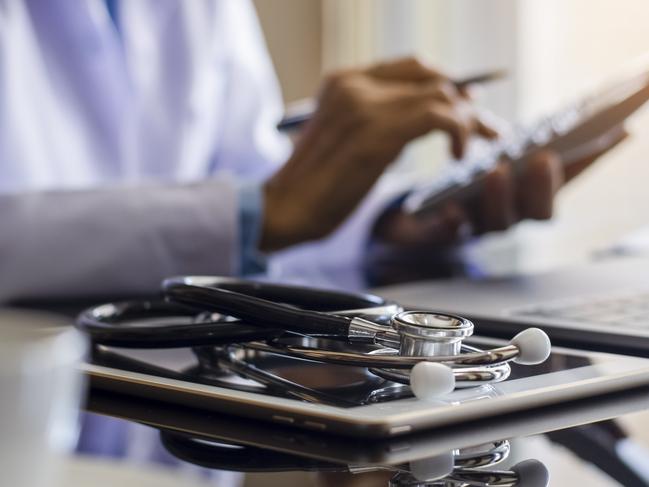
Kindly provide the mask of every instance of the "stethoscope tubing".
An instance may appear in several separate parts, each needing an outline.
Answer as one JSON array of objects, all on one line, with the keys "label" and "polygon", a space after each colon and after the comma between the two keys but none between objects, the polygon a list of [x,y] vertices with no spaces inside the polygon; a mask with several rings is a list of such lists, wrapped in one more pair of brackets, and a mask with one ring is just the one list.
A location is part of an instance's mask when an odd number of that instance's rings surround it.
[{"label": "stethoscope tubing", "polygon": [[284,303],[301,308],[325,312],[358,308],[365,310],[374,309],[391,302],[373,294],[352,292],[310,287],[292,284],[281,284],[272,282],[254,281],[230,277],[214,276],[179,276],[165,279],[162,284],[163,290],[180,285],[187,285],[228,290],[237,293],[278,303]]},{"label": "stethoscope tubing", "polygon": [[518,348],[512,345],[507,345],[489,350],[479,350],[469,351],[460,355],[442,356],[430,356],[382,355],[378,354],[334,351],[280,344],[275,342],[255,342],[247,343],[247,348],[263,352],[287,355],[307,360],[320,361],[342,365],[374,367],[402,368],[408,369],[420,362],[430,362],[446,364],[452,364],[460,367],[489,366],[501,364],[515,359],[519,353]]},{"label": "stethoscope tubing", "polygon": [[[76,322],[77,328],[89,335],[93,344],[130,348],[176,348],[208,345],[227,345],[233,343],[270,339],[279,337],[286,332],[281,329],[261,328],[236,321],[207,320],[195,321],[195,317],[200,314],[200,310],[160,300],[154,301],[126,301],[102,305],[86,310],[79,315]],[[147,324],[147,320],[166,319],[171,318],[175,322],[163,324]],[[190,321],[180,322],[183,318]]]},{"label": "stethoscope tubing", "polygon": [[178,458],[189,463],[206,468],[249,473],[259,473],[300,471],[329,472],[348,472],[347,465],[323,461],[246,445],[232,444],[224,442],[211,442],[208,438],[204,439],[180,432],[161,429],[160,436],[163,446],[172,454]]},{"label": "stethoscope tubing", "polygon": [[[309,288],[300,286],[258,282],[219,277],[185,276],[165,280],[163,284],[163,299],[147,301],[127,301],[96,306],[81,313],[75,325],[89,335],[94,344],[132,348],[175,348],[238,343],[275,339],[289,332],[318,337],[347,338],[350,324],[356,315],[388,316],[402,310],[397,304],[371,294],[352,293]],[[223,320],[228,315],[236,315],[238,319]],[[155,323],[164,318],[164,324]],[[219,315],[209,315],[213,311]]]},{"label": "stethoscope tubing", "polygon": [[177,303],[200,307],[206,311],[213,311],[237,317],[243,321],[253,323],[259,327],[275,329],[280,322],[286,331],[320,337],[347,337],[352,318],[297,308],[293,306],[283,304],[221,288],[196,286],[188,284],[166,283],[162,285],[164,294],[171,300]]}]

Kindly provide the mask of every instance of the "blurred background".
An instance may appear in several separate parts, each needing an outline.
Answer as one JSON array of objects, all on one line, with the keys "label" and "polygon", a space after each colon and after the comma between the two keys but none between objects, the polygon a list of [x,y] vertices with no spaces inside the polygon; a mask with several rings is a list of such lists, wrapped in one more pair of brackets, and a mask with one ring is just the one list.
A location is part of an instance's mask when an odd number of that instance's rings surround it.
[{"label": "blurred background", "polygon": [[[399,55],[414,54],[453,75],[460,76],[501,68],[508,71],[508,79],[484,87],[478,95],[480,105],[511,122],[528,123],[585,94],[615,75],[616,71],[649,52],[649,32],[645,24],[649,16],[649,3],[645,0],[381,0],[255,0],[258,11],[286,100],[290,102],[315,95],[322,74],[339,67],[358,65]],[[489,236],[467,250],[467,255],[495,274],[517,271],[536,271],[583,260],[618,245],[620,241],[648,242],[649,208],[649,110],[643,109],[630,123],[631,138],[562,190],[557,205],[557,217],[550,223],[527,222],[504,234]],[[447,162],[445,142],[433,136],[417,142],[403,157],[393,170],[433,176]]]}]

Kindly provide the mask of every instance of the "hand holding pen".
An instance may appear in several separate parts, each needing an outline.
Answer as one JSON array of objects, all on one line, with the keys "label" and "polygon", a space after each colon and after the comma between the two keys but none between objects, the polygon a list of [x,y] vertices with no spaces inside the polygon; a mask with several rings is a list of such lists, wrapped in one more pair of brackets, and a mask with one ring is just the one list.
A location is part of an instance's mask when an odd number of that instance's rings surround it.
[{"label": "hand holding pen", "polygon": [[431,132],[440,131],[449,136],[452,154],[461,159],[470,136],[493,138],[497,134],[481,118],[463,91],[466,84],[460,84],[460,88],[445,75],[410,57],[372,66],[368,68],[343,70],[331,75],[325,80],[318,99],[318,108],[302,131],[291,158],[264,185],[265,216],[262,227],[261,251],[276,250],[305,241],[319,239],[330,233],[342,223],[357,206],[388,166],[409,142]]},{"label": "hand holding pen", "polygon": [[[312,117],[316,108],[314,100],[309,99],[298,102],[297,110],[288,110],[284,117],[277,126],[280,131],[292,131],[298,129]],[[451,81],[457,90],[461,93],[466,94],[471,87],[488,83],[502,79],[506,77],[506,72],[502,70],[495,70]]]}]

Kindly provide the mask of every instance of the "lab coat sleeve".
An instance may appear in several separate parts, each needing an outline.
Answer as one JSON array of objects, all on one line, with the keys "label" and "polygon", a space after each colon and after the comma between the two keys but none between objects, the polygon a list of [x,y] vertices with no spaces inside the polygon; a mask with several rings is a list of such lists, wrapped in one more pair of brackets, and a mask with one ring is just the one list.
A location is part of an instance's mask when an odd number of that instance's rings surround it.
[{"label": "lab coat sleeve", "polygon": [[0,220],[3,229],[0,235],[0,302],[22,299],[71,297],[88,297],[111,294],[139,294],[156,292],[163,277],[181,274],[233,274],[238,268],[238,194],[236,184],[228,178],[217,178],[194,184],[104,188],[87,191],[49,191],[0,195]]}]

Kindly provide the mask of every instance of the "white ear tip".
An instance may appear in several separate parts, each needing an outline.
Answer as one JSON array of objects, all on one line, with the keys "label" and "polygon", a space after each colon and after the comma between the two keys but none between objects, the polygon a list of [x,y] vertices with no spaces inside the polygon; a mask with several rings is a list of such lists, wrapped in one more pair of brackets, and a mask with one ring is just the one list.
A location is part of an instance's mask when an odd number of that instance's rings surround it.
[{"label": "white ear tip", "polygon": [[418,363],[412,368],[410,376],[410,386],[413,393],[418,399],[430,399],[448,394],[455,389],[455,377],[451,368],[440,363],[422,361]]},{"label": "white ear tip", "polygon": [[514,360],[515,363],[526,365],[533,365],[542,363],[549,357],[551,350],[551,343],[549,338],[545,332],[538,328],[528,328],[515,336],[510,342],[510,344],[517,346],[519,350],[519,354]]},{"label": "white ear tip", "polygon": [[432,457],[422,459],[410,462],[409,467],[410,472],[413,477],[420,482],[433,481],[445,477],[453,472],[455,459],[452,451]]},{"label": "white ear tip", "polygon": [[547,467],[539,461],[534,459],[528,459],[513,466],[512,469],[519,477],[518,485],[529,487],[547,487],[549,484],[549,473]]}]

